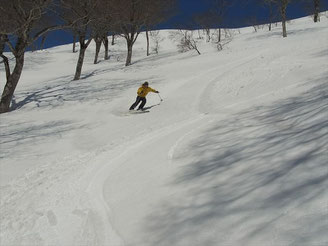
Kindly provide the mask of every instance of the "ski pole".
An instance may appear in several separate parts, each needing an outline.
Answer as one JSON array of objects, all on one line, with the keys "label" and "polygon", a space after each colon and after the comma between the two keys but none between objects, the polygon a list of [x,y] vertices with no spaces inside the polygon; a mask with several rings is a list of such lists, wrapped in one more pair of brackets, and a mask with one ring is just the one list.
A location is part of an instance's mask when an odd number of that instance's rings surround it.
[{"label": "ski pole", "polygon": [[161,94],[157,93],[161,101],[163,101],[163,100],[160,95]]}]

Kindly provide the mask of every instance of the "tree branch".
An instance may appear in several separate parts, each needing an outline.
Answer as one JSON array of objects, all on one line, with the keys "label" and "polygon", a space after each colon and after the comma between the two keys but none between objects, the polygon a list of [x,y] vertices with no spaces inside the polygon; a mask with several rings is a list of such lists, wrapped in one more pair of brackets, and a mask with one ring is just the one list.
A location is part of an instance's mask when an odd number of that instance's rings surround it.
[{"label": "tree branch", "polygon": [[16,51],[14,47],[10,42],[11,41],[7,40],[6,43],[8,46],[10,50],[14,55],[15,57],[17,55]]},{"label": "tree branch", "polygon": [[1,54],[0,53],[0,57],[1,57],[3,58],[3,62],[5,66],[6,76],[7,81],[10,75],[10,68],[8,59],[5,55]]},{"label": "tree branch", "polygon": [[32,44],[34,42],[38,39],[43,35],[47,33],[48,32],[56,30],[64,29],[64,26],[60,26],[56,25],[57,26],[53,26],[45,28],[44,29],[40,31],[36,34],[34,36],[31,40],[28,41],[28,45]]}]

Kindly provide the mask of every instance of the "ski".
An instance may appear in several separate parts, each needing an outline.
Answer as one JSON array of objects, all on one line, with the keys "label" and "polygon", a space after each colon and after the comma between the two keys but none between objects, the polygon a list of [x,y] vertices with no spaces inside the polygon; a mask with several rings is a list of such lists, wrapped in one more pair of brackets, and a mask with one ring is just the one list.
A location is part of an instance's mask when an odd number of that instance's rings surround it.
[{"label": "ski", "polygon": [[127,113],[132,114],[139,114],[148,113],[151,111],[147,110],[136,110],[138,111],[134,110],[129,110],[129,112]]}]

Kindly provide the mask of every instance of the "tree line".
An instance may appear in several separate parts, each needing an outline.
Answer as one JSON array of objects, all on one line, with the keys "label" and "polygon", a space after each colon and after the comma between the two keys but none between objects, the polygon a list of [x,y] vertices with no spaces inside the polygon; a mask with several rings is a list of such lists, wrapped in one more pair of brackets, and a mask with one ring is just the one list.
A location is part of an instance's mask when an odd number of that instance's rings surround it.
[{"label": "tree line", "polygon": [[[26,50],[40,40],[45,41],[47,33],[56,30],[69,30],[74,38],[73,47],[73,53],[75,49],[75,42],[78,41],[80,46],[78,59],[75,71],[74,80],[79,80],[81,75],[85,53],[92,40],[96,42],[96,53],[94,62],[97,63],[99,51],[102,43],[105,47],[105,59],[109,59],[108,36],[112,34],[113,40],[115,35],[121,35],[126,41],[127,53],[125,65],[130,66],[132,61],[133,46],[142,30],[146,32],[147,46],[147,55],[149,55],[149,31],[161,23],[172,17],[176,10],[178,0],[0,0],[0,56],[5,67],[6,81],[2,94],[0,104],[0,114],[10,111],[10,104],[24,67],[24,58]],[[283,37],[287,37],[286,18],[287,7],[293,1],[301,1],[306,3],[314,17],[315,22],[319,21],[320,0],[245,0],[244,5],[249,1],[255,1],[268,7],[270,11],[268,22],[271,24],[278,15],[282,23]],[[233,0],[205,0],[208,4],[208,10],[195,16],[194,21],[206,31],[210,40],[210,28],[214,26],[221,26],[228,10],[237,1]],[[184,43],[194,49],[195,42],[190,42],[191,36],[184,33],[182,39]],[[14,64],[10,66],[8,57],[4,53],[5,49],[9,49],[14,58]],[[221,28],[219,27],[217,35],[218,48],[222,47],[221,40]]]},{"label": "tree line", "polygon": [[[133,46],[141,31],[150,29],[169,18],[176,4],[176,0],[67,0],[0,0],[0,57],[2,58],[6,74],[6,83],[1,97],[0,106],[0,113],[8,112],[10,109],[10,104],[24,67],[24,58],[26,50],[39,39],[44,39],[49,31],[69,29],[80,44],[79,54],[74,77],[74,80],[79,80],[81,75],[85,52],[92,40],[96,41],[96,53],[98,54],[102,43],[104,43],[106,52],[108,59],[108,34],[119,34],[125,38],[127,46],[127,56],[125,66],[131,65],[132,54]],[[8,57],[6,57],[4,52],[7,47],[13,55],[15,64],[10,66]]]},{"label": "tree line", "polygon": [[[197,46],[197,43],[192,30],[195,26],[204,30],[206,37],[206,43],[211,41],[216,44],[218,51],[222,50],[223,46],[231,42],[231,36],[223,27],[226,22],[232,20],[228,18],[228,13],[231,8],[235,6],[238,0],[203,0],[204,4],[207,4],[208,8],[204,11],[194,15],[192,23],[190,23],[189,30],[184,25],[184,29],[181,28],[177,31],[171,34],[171,39],[178,43],[178,50],[182,52],[194,50],[200,55],[201,54]],[[267,15],[265,20],[259,21],[256,16],[249,15],[241,21],[246,25],[253,26],[256,32],[260,24],[267,23],[270,32],[274,23],[281,22],[282,26],[282,36],[287,38],[287,9],[291,3],[296,3],[300,7],[308,14],[313,16],[314,23],[320,21],[320,11],[323,6],[322,0],[246,0],[240,4],[247,8],[251,5],[262,7],[262,9],[266,9]],[[223,35],[225,36],[225,40],[221,40]]]},{"label": "tree line", "polygon": [[[267,16],[265,20],[259,21],[256,15],[253,16],[249,15],[243,20],[241,20],[245,25],[249,25],[253,26],[265,23],[267,23],[271,32],[272,23],[277,22],[282,22],[282,36],[287,38],[287,10],[291,3],[297,4],[297,7],[301,9],[306,13],[313,16],[314,23],[320,21],[320,10],[323,9],[324,1],[320,0],[245,0],[238,4],[242,5],[246,8],[251,5],[254,6],[261,6],[262,8],[267,10]],[[235,0],[203,0],[209,7],[206,11],[196,14],[193,19],[195,24],[208,32],[212,28],[219,27],[219,36],[221,33],[221,28],[223,25],[223,23],[227,23],[227,14],[230,8],[237,4],[237,3],[241,1]],[[220,35],[219,38],[220,41]]]}]

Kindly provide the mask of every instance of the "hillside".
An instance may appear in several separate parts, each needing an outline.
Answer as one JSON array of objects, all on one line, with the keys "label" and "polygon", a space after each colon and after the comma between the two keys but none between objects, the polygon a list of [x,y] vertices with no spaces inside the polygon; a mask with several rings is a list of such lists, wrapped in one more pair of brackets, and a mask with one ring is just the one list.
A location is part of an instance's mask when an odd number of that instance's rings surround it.
[{"label": "hillside", "polygon": [[[260,245],[327,245],[328,215],[327,207],[328,197],[327,187],[328,183],[327,155],[328,145],[328,48],[328,19],[323,17],[320,23],[314,24],[309,17],[291,21],[288,26],[288,38],[282,39],[280,26],[269,32],[263,29],[254,34],[252,27],[233,31],[233,39],[219,53],[212,44],[200,41],[201,56],[195,52],[179,53],[169,37],[170,31],[161,31],[162,41],[159,54],[146,57],[145,35],[141,34],[135,45],[132,66],[124,67],[125,44],[123,39],[118,39],[116,45],[111,47],[111,59],[93,65],[94,46],[88,48],[81,81],[72,81],[78,54],[71,53],[71,45],[66,45],[27,54],[25,69],[15,94],[15,111],[1,115],[0,124],[0,182],[1,186],[0,229],[0,245],[94,245],[173,246]],[[150,93],[146,98],[150,113],[129,114],[128,109],[135,100],[137,88],[145,81],[149,81],[151,87],[159,91],[163,101],[155,94]],[[5,68],[0,64],[1,78]]]}]

